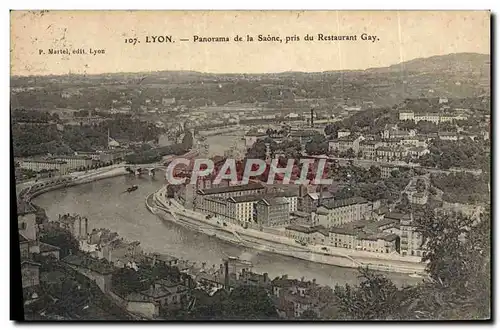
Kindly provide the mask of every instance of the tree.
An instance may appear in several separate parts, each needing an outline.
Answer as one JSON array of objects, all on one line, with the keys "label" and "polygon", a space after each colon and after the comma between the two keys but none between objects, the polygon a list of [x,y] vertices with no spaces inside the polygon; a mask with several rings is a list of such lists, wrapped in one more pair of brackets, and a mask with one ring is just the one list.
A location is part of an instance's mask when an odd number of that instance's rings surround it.
[{"label": "tree", "polygon": [[343,287],[335,286],[334,293],[340,304],[340,317],[345,319],[366,320],[382,320],[390,318],[398,308],[402,297],[397,288],[391,281],[384,276],[377,274],[365,268],[360,268],[359,270],[362,280],[358,287],[352,288],[348,285]]},{"label": "tree", "polygon": [[306,310],[300,315],[300,319],[307,320],[318,320],[319,318],[317,314],[314,310],[310,309],[307,310]]},{"label": "tree", "polygon": [[325,127],[324,132],[326,136],[329,136],[333,138],[337,138],[339,127],[339,125],[335,123],[331,123],[333,124],[329,124]]},{"label": "tree", "polygon": [[426,184],[424,179],[420,178],[418,178],[416,184],[416,191],[420,193],[425,191],[426,187]]},{"label": "tree", "polygon": [[189,131],[185,132],[185,133],[181,143],[183,147],[187,150],[191,149],[193,146],[194,138],[191,132]]},{"label": "tree", "polygon": [[63,258],[72,253],[76,253],[79,249],[79,245],[78,241],[74,238],[70,232],[62,228],[58,227],[51,227],[50,231],[44,232],[41,234],[40,241],[48,244],[56,246],[60,248],[60,257]]},{"label": "tree", "polygon": [[427,262],[428,279],[417,285],[399,289],[389,280],[368,270],[359,269],[364,280],[357,286],[335,287],[334,292],[338,300],[342,318],[353,319],[422,319],[429,320],[452,319],[486,319],[490,317],[491,309],[491,288],[490,284],[491,272],[490,250],[491,242],[490,213],[489,209],[482,213],[479,219],[468,218],[461,214],[438,212],[431,208],[423,208],[414,219],[414,224],[422,235],[422,241],[428,251],[422,259]]},{"label": "tree", "polygon": [[375,180],[377,180],[381,178],[381,171],[380,167],[372,165],[371,165],[368,171],[370,179]]},{"label": "tree", "polygon": [[311,140],[310,141],[306,143],[305,147],[306,151],[309,155],[317,155],[326,154],[328,150],[328,143],[324,135],[322,135],[318,134],[318,135],[313,136]]},{"label": "tree", "polygon": [[344,153],[344,157],[347,158],[351,158],[349,159],[355,158],[355,151],[351,148],[350,148]]},{"label": "tree", "polygon": [[234,289],[230,294],[227,300],[223,301],[223,319],[244,320],[266,320],[277,319],[278,317],[276,310],[266,290],[261,287],[251,285],[247,286],[240,286]]},{"label": "tree", "polygon": [[140,276],[138,272],[133,269],[124,267],[126,268],[121,268],[114,272],[112,276],[112,281],[113,289],[122,294],[126,295],[133,292],[137,292],[145,290],[148,288],[150,282],[144,281]]}]

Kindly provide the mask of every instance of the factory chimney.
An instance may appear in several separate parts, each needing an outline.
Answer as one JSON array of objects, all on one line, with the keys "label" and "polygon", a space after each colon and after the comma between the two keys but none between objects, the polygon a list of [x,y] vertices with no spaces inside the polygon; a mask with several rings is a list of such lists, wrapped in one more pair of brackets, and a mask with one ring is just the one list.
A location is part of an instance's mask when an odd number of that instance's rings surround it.
[{"label": "factory chimney", "polygon": [[224,260],[224,288],[227,290],[229,290],[229,269],[228,260]]},{"label": "factory chimney", "polygon": [[311,108],[311,117],[310,121],[312,129],[314,126],[314,109]]},{"label": "factory chimney", "polygon": [[82,236],[82,220],[81,216],[78,216],[78,226],[79,224],[78,233],[79,237],[78,238],[79,240]]}]

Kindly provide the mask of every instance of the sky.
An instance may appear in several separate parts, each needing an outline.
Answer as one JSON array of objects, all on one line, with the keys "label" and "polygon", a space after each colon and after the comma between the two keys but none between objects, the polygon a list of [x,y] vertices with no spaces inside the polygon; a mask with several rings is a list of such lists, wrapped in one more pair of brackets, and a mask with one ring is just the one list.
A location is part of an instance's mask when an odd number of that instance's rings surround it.
[{"label": "sky", "polygon": [[[292,71],[314,72],[334,70],[353,70],[387,66],[417,58],[463,52],[490,54],[490,12],[486,11],[263,11],[60,11],[41,12],[11,11],[11,75],[21,75],[98,74],[102,73],[187,70],[217,73],[266,73]],[[356,35],[357,41],[317,41],[319,33],[326,35]],[[207,43],[193,42],[193,36],[208,37],[229,37],[230,43]],[[146,36],[172,36],[173,43],[146,43]],[[280,36],[284,42],[259,42],[256,37],[260,34],[266,36]],[[246,34],[254,37],[254,42],[234,41],[236,34],[246,40]],[[67,49],[71,54],[49,54],[50,49],[56,50]],[[285,43],[286,36],[297,36],[301,41]],[[360,39],[363,33],[375,37],[375,42]],[[129,38],[138,38],[139,43],[133,45],[124,41]],[[103,54],[93,55],[92,50],[104,50]],[[314,37],[313,41],[304,41],[306,34]],[[72,54],[80,49],[84,50],[86,54]]]}]

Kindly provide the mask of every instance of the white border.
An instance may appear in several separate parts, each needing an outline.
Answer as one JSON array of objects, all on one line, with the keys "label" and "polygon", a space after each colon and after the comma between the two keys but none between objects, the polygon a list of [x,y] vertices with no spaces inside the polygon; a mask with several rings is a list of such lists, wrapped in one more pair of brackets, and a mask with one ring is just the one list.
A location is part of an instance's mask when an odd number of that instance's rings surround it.
[{"label": "white border", "polygon": [[[0,19],[2,26],[1,40],[3,47],[1,54],[2,65],[0,67],[4,87],[1,94],[3,109],[0,122],[2,126],[0,144],[0,154],[5,155],[2,159],[9,159],[6,155],[10,154],[9,137],[9,84],[9,38],[10,30],[8,9],[151,9],[169,9],[173,10],[192,9],[213,9],[217,10],[228,9],[264,9],[284,10],[355,9],[366,9],[431,10],[446,9],[461,10],[480,10],[491,9],[493,13],[499,13],[499,0],[449,1],[426,0],[412,1],[388,1],[352,0],[335,3],[331,1],[317,1],[311,0],[303,1],[289,0],[280,4],[272,3],[268,0],[238,1],[201,1],[185,0],[176,2],[166,1],[157,2],[144,0],[138,1],[123,0],[117,3],[110,4],[94,0],[63,2],[59,1],[44,1],[43,5],[37,1],[19,1],[2,2],[3,9],[0,13]],[[1,240],[2,265],[10,265],[8,228],[10,192],[7,188],[10,183],[9,173],[10,161],[3,164],[5,169],[1,172],[0,179],[2,211],[4,215],[0,224],[0,232],[5,234]],[[2,328],[15,326],[13,322],[6,322],[9,318],[10,303],[9,296],[10,292],[8,267],[3,267],[0,280],[3,286],[0,310],[2,314]],[[248,324],[232,324],[232,326],[244,326],[264,328],[288,326],[292,324],[272,324],[268,325]],[[174,328],[183,327],[206,326],[210,324],[200,324],[178,325],[170,324],[166,326]],[[80,324],[82,328],[104,329],[105,325]],[[438,324],[434,325],[426,324],[427,327],[434,328],[445,326],[454,326],[458,324]],[[373,327],[372,324],[354,324],[349,327],[361,328],[366,326]],[[500,237],[499,230],[500,225],[496,223],[494,238]],[[493,155],[497,153],[499,147],[495,133],[496,146]],[[338,323],[329,325],[337,328],[346,326]],[[495,128],[499,123],[498,115],[495,115]],[[394,324],[398,326],[417,327],[407,324]],[[133,327],[145,328],[146,324],[141,324]],[[495,177],[494,187],[498,186],[498,178]],[[496,34],[494,42],[498,45],[498,34]],[[493,93],[498,96],[498,84]],[[309,324],[297,324],[302,327],[309,326]],[[376,327],[384,327],[388,324],[383,324]],[[494,202],[499,202],[497,195]],[[478,327],[477,326],[465,325],[469,327]],[[495,307],[499,306],[497,301]],[[498,249],[498,244],[494,247]],[[493,313],[497,312],[497,307]]]}]

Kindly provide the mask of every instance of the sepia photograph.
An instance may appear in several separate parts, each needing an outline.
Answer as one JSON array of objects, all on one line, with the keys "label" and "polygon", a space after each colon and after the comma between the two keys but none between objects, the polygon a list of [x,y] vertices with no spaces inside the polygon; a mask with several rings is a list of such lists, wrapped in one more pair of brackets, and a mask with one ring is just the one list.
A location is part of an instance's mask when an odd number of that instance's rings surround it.
[{"label": "sepia photograph", "polygon": [[11,10],[10,15],[10,133],[11,213],[10,217],[11,307],[19,321],[457,321],[487,321],[492,319],[491,218],[492,161],[491,148],[491,11],[211,11]]}]

